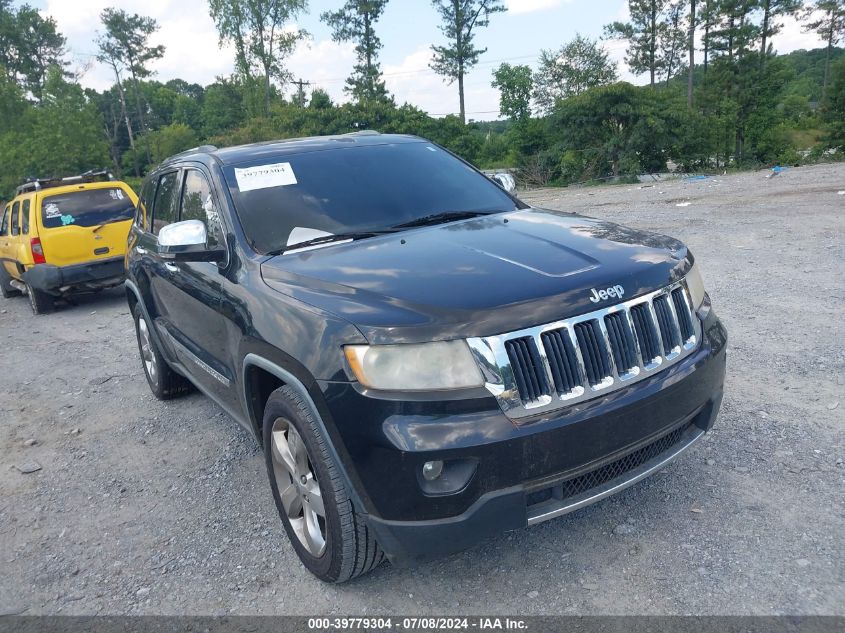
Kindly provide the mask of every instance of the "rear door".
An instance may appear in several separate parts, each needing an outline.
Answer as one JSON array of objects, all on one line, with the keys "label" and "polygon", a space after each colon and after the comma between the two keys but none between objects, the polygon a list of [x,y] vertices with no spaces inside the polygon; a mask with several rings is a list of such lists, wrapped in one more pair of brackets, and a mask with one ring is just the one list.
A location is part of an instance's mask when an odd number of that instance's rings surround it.
[{"label": "rear door", "polygon": [[9,234],[10,232],[9,228],[12,203],[8,203],[3,209],[0,215],[0,263],[9,274],[16,273],[16,267],[12,250],[12,242]]},{"label": "rear door", "polygon": [[0,240],[2,240],[3,264],[6,270],[15,280],[21,276],[19,270],[22,263],[20,259],[20,199],[15,199],[7,208],[7,214],[3,221],[3,236]]},{"label": "rear door", "polygon": [[[221,283],[223,279],[218,264],[203,262],[175,262],[161,258],[155,254],[155,275],[152,279],[153,292],[159,307],[160,317],[157,323],[159,330],[165,329],[180,361],[205,390],[223,402],[230,402],[234,378],[231,371],[224,363],[226,356],[226,326],[220,311]],[[210,247],[223,244],[224,238],[218,214],[218,202],[206,176],[199,168],[188,167],[175,174],[175,181],[171,175],[164,175],[158,187],[168,195],[157,196],[153,214],[154,233],[159,233],[165,222],[197,219],[206,224]]]},{"label": "rear door", "polygon": [[40,209],[37,210],[40,227],[39,235],[47,262],[58,267],[84,263],[94,260],[111,258],[124,255],[128,232],[135,209],[135,199],[117,183],[104,187],[88,188],[52,193],[48,190],[42,195]]}]

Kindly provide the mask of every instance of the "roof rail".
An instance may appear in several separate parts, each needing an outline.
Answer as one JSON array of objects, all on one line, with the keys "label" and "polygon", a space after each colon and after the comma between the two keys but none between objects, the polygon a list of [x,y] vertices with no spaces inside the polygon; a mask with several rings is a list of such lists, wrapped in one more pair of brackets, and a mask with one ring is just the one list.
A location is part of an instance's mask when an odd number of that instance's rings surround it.
[{"label": "roof rail", "polygon": [[350,132],[343,135],[345,136],[377,136],[382,134],[378,131],[374,130],[358,130],[360,131]]},{"label": "roof rail", "polygon": [[21,185],[16,188],[15,195],[36,191],[44,189],[80,183],[114,181],[115,178],[111,171],[105,169],[100,170],[91,170],[75,176],[70,176],[58,178],[31,178]]},{"label": "roof rail", "polygon": [[161,164],[165,164],[175,159],[198,153],[203,153],[207,154],[219,150],[215,145],[207,144],[192,148],[191,148],[168,157],[163,160]]}]

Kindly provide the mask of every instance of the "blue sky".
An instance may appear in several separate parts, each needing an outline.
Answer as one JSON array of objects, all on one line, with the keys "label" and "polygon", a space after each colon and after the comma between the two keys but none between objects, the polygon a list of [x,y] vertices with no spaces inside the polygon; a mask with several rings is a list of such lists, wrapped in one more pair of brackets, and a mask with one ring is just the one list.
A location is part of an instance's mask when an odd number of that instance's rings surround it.
[{"label": "blue sky", "polygon": [[[156,18],[161,27],[153,42],[167,46],[167,54],[154,66],[158,79],[164,81],[177,77],[203,84],[212,83],[216,76],[232,73],[232,50],[218,48],[217,34],[208,13],[207,0],[28,0],[44,14],[52,15],[67,38],[73,67],[81,72],[81,83],[102,90],[112,83],[109,72],[93,58],[100,11],[109,5]],[[627,0],[505,0],[511,10],[493,17],[489,28],[478,31],[477,44],[488,49],[481,62],[466,79],[467,109],[470,118],[491,119],[498,116],[498,94],[490,85],[492,69],[501,61],[534,66],[541,49],[558,48],[578,32],[599,38],[604,24],[626,16]],[[381,59],[388,88],[400,103],[410,102],[437,116],[458,111],[457,88],[448,85],[428,68],[431,44],[444,41],[438,28],[438,17],[429,0],[391,0],[378,26],[384,46]],[[298,25],[311,33],[313,39],[300,46],[287,65],[295,75],[327,90],[335,100],[344,101],[343,84],[354,63],[353,45],[332,43],[329,31],[319,20],[319,13],[340,6],[344,0],[312,0],[310,13],[301,18]],[[783,32],[775,38],[774,45],[780,52],[821,46],[814,36],[801,33],[800,26],[793,22],[786,25]],[[641,84],[646,78],[632,76],[623,63],[624,43],[604,42],[612,58],[618,62],[620,77]]]}]

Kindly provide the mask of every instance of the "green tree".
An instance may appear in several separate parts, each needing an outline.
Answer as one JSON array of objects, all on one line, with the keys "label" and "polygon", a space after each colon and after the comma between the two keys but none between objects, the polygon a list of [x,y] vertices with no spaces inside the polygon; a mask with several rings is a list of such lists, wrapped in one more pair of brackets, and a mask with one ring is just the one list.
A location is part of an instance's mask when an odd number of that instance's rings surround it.
[{"label": "green tree", "polygon": [[312,91],[308,107],[311,109],[325,110],[333,107],[333,103],[329,94],[323,89],[317,88]]},{"label": "green tree", "polygon": [[291,28],[291,23],[308,10],[308,0],[209,0],[210,13],[218,32],[221,44],[232,43],[236,51],[236,64],[238,71],[248,85],[251,80],[260,79],[263,86],[263,112],[265,116],[269,114],[273,79],[284,85],[291,77],[284,64],[285,58],[291,54],[299,41],[308,35],[305,31]]},{"label": "green tree", "polygon": [[513,121],[523,121],[531,116],[531,102],[533,83],[531,67],[524,65],[511,66],[507,63],[502,63],[494,72],[492,86],[500,91],[500,114],[509,118]]},{"label": "green tree", "polygon": [[687,35],[688,65],[687,88],[687,102],[688,108],[692,108],[693,104],[694,92],[695,60],[695,36],[697,25],[696,7],[697,5],[696,0],[689,0],[688,28]]},{"label": "green tree", "polygon": [[676,75],[682,70],[684,49],[688,47],[688,30],[685,26],[685,0],[674,0],[667,4],[658,29],[658,55],[657,66],[662,72],[667,84]]},{"label": "green tree", "polygon": [[51,17],[42,17],[38,11],[28,5],[24,5],[17,11],[17,27],[20,37],[20,61],[23,66],[21,71],[25,78],[25,85],[36,99],[41,99],[48,72],[51,67],[56,67],[61,69],[65,67],[64,57],[66,41],[65,37],[58,32],[55,20]]},{"label": "green tree", "polygon": [[205,137],[217,136],[244,123],[246,119],[246,109],[244,105],[243,90],[243,85],[236,81],[218,78],[217,82],[206,87],[201,112],[202,132]]},{"label": "green tree", "polygon": [[845,0],[816,0],[815,4],[807,8],[804,15],[806,32],[815,32],[826,44],[826,55],[825,68],[822,92],[822,100],[824,100],[829,82],[832,49],[845,35]]},{"label": "green tree", "polygon": [[[132,151],[134,173],[137,179],[141,176],[135,141],[135,134],[126,103],[126,94],[123,79],[123,74],[125,67],[119,55],[119,51],[112,41],[106,35],[102,35],[97,39],[98,50],[97,61],[109,66],[115,77],[115,85],[119,102],[119,116],[126,128],[129,145]],[[112,138],[117,139],[117,132],[115,128]],[[116,145],[112,144],[113,150]]]},{"label": "green tree", "polygon": [[198,145],[199,141],[197,134],[193,129],[182,123],[173,123],[158,130],[151,132],[141,140],[150,147],[153,164],[157,164],[169,157]]},{"label": "green tree", "polygon": [[548,114],[553,110],[557,101],[581,94],[590,88],[611,83],[617,79],[616,64],[610,60],[607,51],[595,40],[576,34],[575,38],[557,51],[541,50],[538,70],[534,79],[534,98],[540,110]]},{"label": "green tree", "polygon": [[640,74],[648,72],[650,77],[650,85],[655,86],[659,63],[659,38],[661,17],[668,0],[629,0],[628,4],[630,16],[629,22],[614,22],[605,27],[605,36],[615,39],[622,39],[628,42],[625,61],[633,73]]},{"label": "green tree", "polygon": [[44,17],[34,8],[26,4],[15,10],[10,0],[0,0],[0,71],[5,71],[6,77],[17,83],[30,92],[35,99],[40,99],[49,68],[53,66],[64,68],[65,39],[57,30],[55,20],[51,17]]},{"label": "green tree", "polygon": [[52,67],[48,69],[41,102],[27,109],[12,132],[0,136],[0,191],[8,192],[28,176],[46,177],[76,174],[95,168],[103,168],[108,162],[108,145],[102,133],[102,122],[96,107],[87,99],[83,90],[78,84],[66,82],[60,67]]},{"label": "green tree", "polygon": [[[128,72],[131,79],[137,116],[141,131],[145,133],[148,129],[142,103],[142,93],[139,80],[150,76],[153,72],[148,68],[149,63],[164,56],[165,46],[149,46],[149,39],[159,28],[156,20],[136,14],[129,14],[122,9],[108,8],[101,13],[101,21],[105,29],[100,39],[99,44],[101,54],[117,62]],[[147,162],[151,161],[151,154],[147,150]]]},{"label": "green tree", "polygon": [[803,0],[761,0],[761,8],[763,12],[761,27],[761,64],[765,64],[765,60],[773,53],[770,50],[772,37],[780,32],[783,26],[781,19],[786,16],[796,16],[803,7]]},{"label": "green tree", "polygon": [[433,57],[431,67],[435,72],[448,80],[449,84],[458,83],[461,122],[466,123],[464,81],[465,75],[477,64],[480,57],[487,50],[474,47],[476,29],[488,26],[490,16],[507,10],[501,0],[431,0],[441,19],[440,29],[449,42],[446,46],[432,45]]},{"label": "green tree", "polygon": [[841,56],[831,67],[830,74],[830,87],[828,96],[823,109],[823,116],[828,125],[827,142],[829,147],[838,149],[840,155],[845,155],[845,56]]},{"label": "green tree", "polygon": [[338,11],[327,11],[321,14],[321,18],[332,30],[332,39],[337,42],[351,41],[356,43],[355,51],[357,58],[352,74],[346,81],[345,91],[358,101],[385,100],[389,98],[384,82],[381,77],[382,73],[378,59],[378,52],[383,46],[375,31],[374,26],[381,16],[389,0],[348,0]]}]

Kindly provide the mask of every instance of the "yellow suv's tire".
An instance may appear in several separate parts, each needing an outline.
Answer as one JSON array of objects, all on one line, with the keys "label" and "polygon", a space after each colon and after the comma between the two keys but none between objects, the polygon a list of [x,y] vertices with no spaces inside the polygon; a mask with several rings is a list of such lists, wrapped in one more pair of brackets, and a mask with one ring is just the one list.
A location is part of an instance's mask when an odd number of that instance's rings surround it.
[{"label": "yellow suv's tire", "polygon": [[54,298],[50,295],[32,287],[32,286],[26,283],[27,292],[32,310],[35,315],[41,315],[53,311],[54,307]]},{"label": "yellow suv's tire", "polygon": [[0,264],[0,293],[4,299],[20,295],[20,291],[11,286],[11,278],[10,276],[1,263]]},{"label": "yellow suv's tire", "polygon": [[164,358],[156,345],[155,338],[150,330],[151,326],[147,321],[144,315],[140,304],[136,304],[133,311],[136,328],[136,334],[144,373],[153,395],[160,400],[166,400],[171,399],[190,391],[191,385],[187,379],[173,370]]}]

